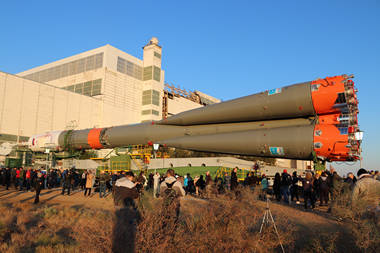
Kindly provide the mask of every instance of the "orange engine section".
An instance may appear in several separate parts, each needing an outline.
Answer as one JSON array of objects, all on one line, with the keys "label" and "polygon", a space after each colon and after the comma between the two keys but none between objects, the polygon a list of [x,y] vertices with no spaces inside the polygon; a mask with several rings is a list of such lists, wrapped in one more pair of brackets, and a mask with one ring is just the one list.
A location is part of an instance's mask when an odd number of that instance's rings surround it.
[{"label": "orange engine section", "polygon": [[[331,77],[327,77],[324,79],[318,79],[311,82],[311,89],[313,105],[315,110],[315,113],[319,115],[322,114],[338,113],[341,112],[341,108],[346,106],[345,83],[348,78],[345,74],[340,76]],[[352,91],[349,92],[352,93]]]},{"label": "orange engine section", "polygon": [[88,134],[88,142],[89,146],[93,149],[99,149],[103,148],[103,146],[100,142],[100,135],[103,129],[104,128],[93,128],[95,129],[91,129]]},{"label": "orange engine section", "polygon": [[359,158],[360,149],[359,145],[361,144],[355,139],[355,133],[357,130],[357,125],[343,124],[339,121],[341,115],[337,114],[331,114],[319,116],[319,123],[315,125],[314,132],[314,150],[318,158],[319,157],[331,161],[353,161]]}]

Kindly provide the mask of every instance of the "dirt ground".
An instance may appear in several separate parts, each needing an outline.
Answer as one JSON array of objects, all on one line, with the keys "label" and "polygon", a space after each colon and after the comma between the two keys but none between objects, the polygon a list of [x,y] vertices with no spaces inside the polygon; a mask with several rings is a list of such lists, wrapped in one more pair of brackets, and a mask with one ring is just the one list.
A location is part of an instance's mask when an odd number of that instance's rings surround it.
[{"label": "dirt ground", "polygon": [[[40,205],[47,204],[58,204],[64,206],[71,206],[82,205],[86,207],[93,208],[99,208],[107,210],[114,210],[112,195],[107,195],[106,198],[99,198],[99,193],[91,193],[90,197],[85,197],[82,191],[78,191],[71,192],[71,195],[69,197],[66,192],[65,195],[61,195],[61,188],[56,189],[50,189],[42,190],[40,196]],[[28,203],[33,204],[35,196],[35,192],[24,192],[16,190],[12,187],[7,191],[4,187],[0,187],[0,201],[8,202],[12,203],[16,202],[23,203]]]},{"label": "dirt ground", "polygon": [[[304,243],[308,243],[314,238],[322,234],[337,235],[336,243],[340,252],[355,252],[351,250],[355,247],[351,235],[344,223],[337,220],[332,216],[326,213],[328,207],[318,207],[314,210],[304,210],[302,205],[287,205],[271,201],[269,206],[275,221],[281,221],[283,225],[285,219],[290,225],[289,229],[292,229],[295,238],[297,238],[297,245],[301,245]],[[86,209],[93,210],[104,210],[113,212],[114,208],[112,194],[108,194],[106,198],[99,198],[99,193],[94,193],[89,197],[85,197],[82,191],[73,191],[70,196],[65,195],[61,195],[61,188],[42,190],[40,197],[40,201],[39,206],[52,206],[66,208],[75,208],[79,206]],[[21,192],[12,188],[7,191],[2,185],[0,188],[0,202],[4,203],[28,205],[33,206],[35,192]],[[202,206],[206,206],[207,200],[197,199],[190,197],[184,197],[181,201],[181,209],[188,213],[197,212],[202,209]],[[266,209],[266,202],[261,201],[257,201],[256,205],[263,210],[263,216]],[[333,238],[327,238],[323,240],[327,241]],[[303,249],[297,248],[298,251]]]},{"label": "dirt ground", "polygon": [[[114,210],[112,194],[108,194],[105,198],[99,198],[99,193],[91,193],[90,197],[83,195],[83,191],[73,191],[69,197],[66,192],[65,195],[61,195],[61,188],[57,189],[50,189],[42,190],[40,196],[40,205],[48,204],[52,204],[70,207],[80,205],[90,208],[97,208],[107,210]],[[301,225],[310,226],[316,226],[320,225],[327,226],[338,226],[340,223],[327,214],[327,207],[316,207],[312,212],[309,208],[306,212],[301,205],[291,205],[279,204],[276,202],[270,201],[269,205],[273,215],[276,216],[287,216],[291,221]],[[33,204],[35,193],[33,192],[18,191],[13,188],[7,190],[2,185],[0,188],[0,201],[3,202],[17,203],[17,202],[25,204],[28,203]],[[186,197],[181,200],[183,207],[194,207],[194,205],[201,205],[206,201],[190,197]],[[257,202],[261,207],[265,208],[266,204],[265,202]]]}]

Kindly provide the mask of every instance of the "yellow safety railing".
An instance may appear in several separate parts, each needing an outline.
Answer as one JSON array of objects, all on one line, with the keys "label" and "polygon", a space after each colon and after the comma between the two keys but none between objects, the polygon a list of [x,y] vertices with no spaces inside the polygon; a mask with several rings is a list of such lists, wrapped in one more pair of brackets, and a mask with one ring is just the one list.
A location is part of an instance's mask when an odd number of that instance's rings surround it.
[{"label": "yellow safety railing", "polygon": [[104,169],[103,171],[107,172],[111,172],[111,173],[115,172],[126,171],[131,171],[128,169],[123,170],[119,169],[120,170],[116,169]]},{"label": "yellow safety railing", "polygon": [[130,165],[129,161],[113,161],[112,160],[111,165],[112,170],[129,170],[130,166]]},{"label": "yellow safety railing", "polygon": [[[244,181],[246,177],[247,173],[255,171],[251,168],[238,168],[237,173],[237,174],[238,181]],[[219,177],[223,177],[227,172],[230,175],[233,170],[233,168],[221,167],[216,172],[216,176]]]}]

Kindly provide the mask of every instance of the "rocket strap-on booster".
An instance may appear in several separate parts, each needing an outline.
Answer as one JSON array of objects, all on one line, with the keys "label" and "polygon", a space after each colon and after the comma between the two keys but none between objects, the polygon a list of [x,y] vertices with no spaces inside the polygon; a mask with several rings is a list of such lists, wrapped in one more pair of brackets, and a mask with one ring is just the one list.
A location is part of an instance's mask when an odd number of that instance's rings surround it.
[{"label": "rocket strap-on booster", "polygon": [[132,125],[123,125],[114,127],[64,131],[56,131],[30,137],[29,145],[32,150],[39,150],[46,147],[46,143],[50,143],[50,147],[55,150],[76,149],[98,149],[120,147],[131,145],[154,143],[159,143],[165,146],[194,150],[233,154],[240,154],[267,157],[274,157],[298,159],[311,159],[315,156],[323,160],[334,161],[354,161],[360,158],[360,140],[356,140],[355,133],[359,131],[357,118],[358,108],[358,102],[352,77],[341,75],[288,86],[184,112],[159,121]]}]

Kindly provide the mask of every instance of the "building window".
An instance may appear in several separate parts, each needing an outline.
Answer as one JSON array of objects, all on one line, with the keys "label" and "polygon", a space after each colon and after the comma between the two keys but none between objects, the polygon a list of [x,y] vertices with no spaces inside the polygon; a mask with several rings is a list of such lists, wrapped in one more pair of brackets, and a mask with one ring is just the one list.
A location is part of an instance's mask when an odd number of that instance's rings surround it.
[{"label": "building window", "polygon": [[158,106],[159,106],[160,102],[160,92],[156,91],[157,90],[152,90],[152,104]]},{"label": "building window", "polygon": [[101,95],[101,85],[102,79],[98,79],[96,80],[88,81],[84,83],[79,83],[77,84],[64,87],[62,89],[77,93],[83,95],[90,96],[94,96]]},{"label": "building window", "polygon": [[93,81],[87,81],[89,82],[85,82],[83,86],[83,92],[82,94],[87,96],[91,96],[92,82]]},{"label": "building window", "polygon": [[151,110],[143,110],[142,113],[142,115],[147,115],[151,114]]},{"label": "building window", "polygon": [[152,110],[152,114],[158,116],[159,116],[159,112],[155,110]]},{"label": "building window", "polygon": [[83,94],[83,83],[78,83],[80,84],[76,84],[75,87],[75,93],[82,94]]},{"label": "building window", "polygon": [[161,54],[157,52],[154,52],[154,56],[160,59],[161,59]]},{"label": "building window", "polygon": [[70,85],[72,86],[68,86],[64,88],[65,90],[65,88],[70,91],[73,92],[75,91],[75,85]]},{"label": "building window", "polygon": [[87,71],[103,67],[103,53],[98,54],[94,55],[83,58],[67,63],[36,72],[28,75],[24,76],[24,78],[35,81],[40,82],[47,82],[58,79],[77,74]]},{"label": "building window", "polygon": [[143,110],[142,113],[142,115],[154,115],[159,116],[159,111],[155,110]]},{"label": "building window", "polygon": [[160,82],[160,78],[161,70],[159,67],[154,66],[154,72],[153,79],[159,82]]},{"label": "building window", "polygon": [[143,80],[144,81],[153,79],[152,78],[152,70],[153,70],[152,66],[148,66],[150,67],[144,67]]},{"label": "building window", "polygon": [[160,105],[160,92],[155,90],[144,90],[142,96],[142,105],[147,105],[152,104],[158,106]]},{"label": "building window", "polygon": [[142,80],[142,71],[143,73],[142,67],[139,66],[131,62],[120,57],[118,57],[117,62],[117,71],[128,75],[139,80]]},{"label": "building window", "polygon": [[94,80],[92,83],[92,89],[91,96],[94,96],[101,95],[101,85],[102,79],[96,79],[98,80]]},{"label": "building window", "polygon": [[86,62],[85,67],[86,65],[86,71],[92,70],[95,69],[95,56],[96,55],[92,56],[86,58]]}]

